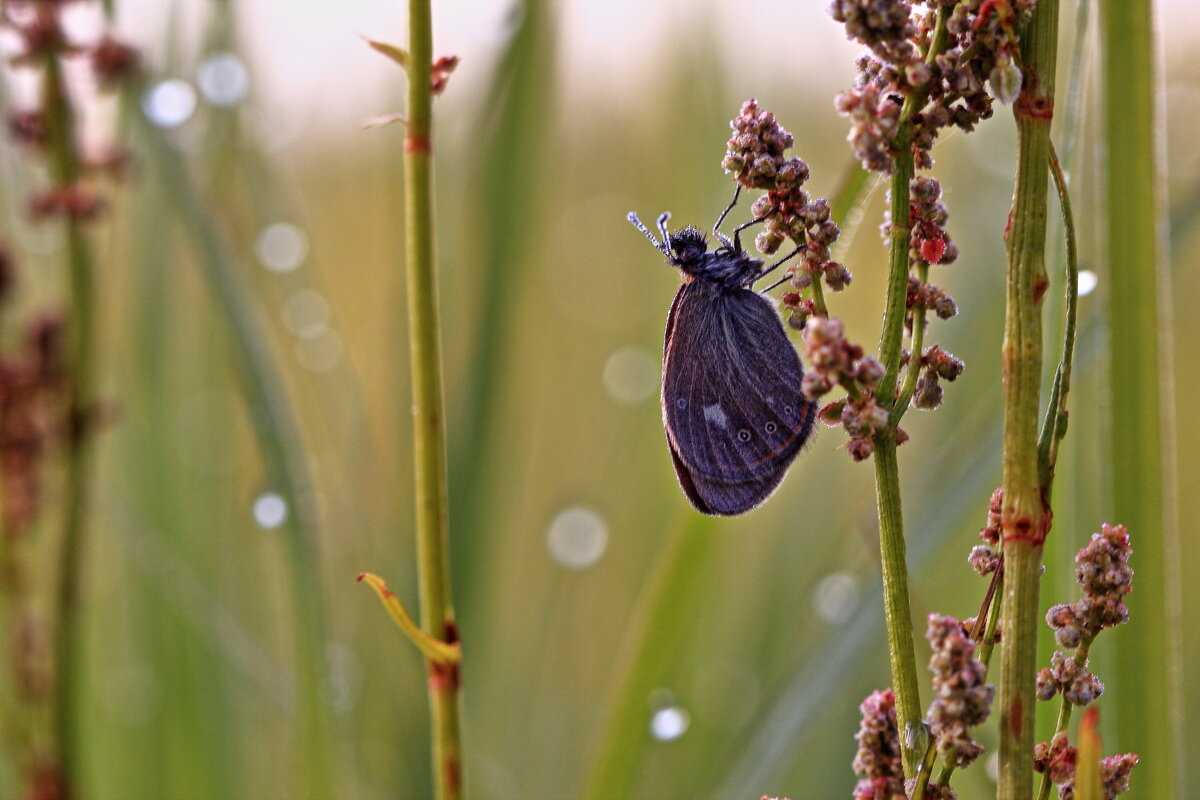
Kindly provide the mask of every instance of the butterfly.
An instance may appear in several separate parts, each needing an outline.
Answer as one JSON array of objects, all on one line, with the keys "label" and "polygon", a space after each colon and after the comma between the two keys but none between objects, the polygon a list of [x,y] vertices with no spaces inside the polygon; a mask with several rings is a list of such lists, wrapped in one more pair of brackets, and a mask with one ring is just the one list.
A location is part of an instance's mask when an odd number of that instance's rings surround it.
[{"label": "butterfly", "polygon": [[669,233],[666,225],[670,213],[663,213],[657,220],[660,242],[632,211],[627,217],[680,272],[683,283],[676,294],[667,317],[663,358],[661,399],[664,428],[677,479],[687,498],[698,511],[712,515],[738,515],[755,508],[771,495],[812,433],[818,405],[801,393],[802,364],[770,299],[749,287],[757,280],[796,254],[799,250],[767,268],[742,249],[738,234],[759,219],[736,229],[732,240],[717,230],[732,206],[732,202],[713,228],[720,245],[710,251],[705,233],[691,226]]}]

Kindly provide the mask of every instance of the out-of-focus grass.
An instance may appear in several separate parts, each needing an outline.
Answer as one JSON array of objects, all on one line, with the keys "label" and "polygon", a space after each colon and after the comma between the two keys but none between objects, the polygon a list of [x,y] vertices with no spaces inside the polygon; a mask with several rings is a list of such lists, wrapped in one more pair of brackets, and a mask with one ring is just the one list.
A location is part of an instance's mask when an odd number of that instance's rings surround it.
[{"label": "out-of-focus grass", "polygon": [[[606,706],[643,590],[685,509],[663,442],[652,376],[640,400],[620,403],[604,386],[608,359],[628,347],[655,363],[676,276],[623,218],[671,209],[674,223],[710,225],[733,189],[718,167],[730,118],[746,92],[699,33],[645,68],[644,93],[629,97],[557,82],[552,64],[563,55],[552,19],[531,8],[498,64],[495,97],[442,97],[437,174],[452,465],[451,525],[465,655],[466,750],[472,797],[560,799],[581,789],[613,709]],[[251,513],[264,473],[213,305],[152,173],[144,173],[117,192],[105,271],[105,394],[121,412],[101,439],[94,571],[88,583],[88,777],[97,797],[275,797],[295,780],[292,623],[281,532],[257,527]],[[346,131],[334,140],[303,138],[282,152],[255,151],[248,131],[229,128],[232,113],[203,107],[181,132],[190,165],[224,195],[213,211],[249,266],[263,225],[292,220],[308,234],[309,258],[295,274],[247,274],[303,434],[319,493],[340,779],[345,798],[426,797],[429,792],[423,664],[353,578],[362,568],[380,572],[407,604],[414,604],[407,412],[400,271],[400,130]],[[674,609],[658,680],[691,722],[676,741],[630,738],[631,797],[848,796],[859,699],[887,681],[882,628],[877,625],[873,490],[869,465],[850,464],[836,432],[820,433],[770,503],[746,518],[712,522],[712,556],[686,606]],[[959,300],[961,316],[932,325],[930,336],[968,363],[937,414],[911,412],[904,422],[913,439],[899,452],[905,506],[914,543],[913,611],[974,615],[985,586],[964,563],[999,475],[997,442],[1004,221],[1011,195],[1011,122],[1002,113],[970,137],[950,136],[936,153],[961,260],[931,277]],[[1103,327],[1093,295],[1083,298],[1077,375],[1056,493],[1055,540],[1072,553],[1105,518],[1101,414]],[[812,166],[814,195],[828,194],[846,155],[844,123],[831,111],[833,87],[784,76],[752,90],[796,135],[796,152]],[[874,232],[884,204],[876,191],[845,260],[856,281],[829,301],[858,341],[875,346],[886,253]],[[330,372],[312,371],[299,356],[310,344],[280,322],[288,299],[304,288],[326,297],[343,358]],[[554,561],[545,541],[556,515],[574,506],[594,510],[604,522],[608,546],[598,563],[576,571]],[[1181,475],[1197,475],[1196,423],[1180,418]],[[1194,361],[1182,346],[1177,356],[1180,398],[1200,384]],[[1185,312],[1200,289],[1192,272],[1177,269],[1176,308]],[[983,769],[961,774],[962,798],[992,794]],[[1044,601],[1067,601],[1070,577],[1047,575]],[[1100,640],[1095,652],[1110,694],[1122,691]],[[1076,214],[1085,219],[1094,187],[1082,172]],[[1192,314],[1177,314],[1179,340],[1196,333]],[[1180,244],[1174,264],[1194,261],[1194,238]],[[1096,259],[1094,224],[1085,230],[1084,259]],[[1200,511],[1196,495],[1183,494],[1184,519]],[[835,677],[807,682],[830,662],[841,665]],[[1123,746],[1106,713],[1105,743]],[[1095,141],[1084,136],[1083,158],[1095,157]],[[1180,701],[1198,712],[1195,692]]]}]

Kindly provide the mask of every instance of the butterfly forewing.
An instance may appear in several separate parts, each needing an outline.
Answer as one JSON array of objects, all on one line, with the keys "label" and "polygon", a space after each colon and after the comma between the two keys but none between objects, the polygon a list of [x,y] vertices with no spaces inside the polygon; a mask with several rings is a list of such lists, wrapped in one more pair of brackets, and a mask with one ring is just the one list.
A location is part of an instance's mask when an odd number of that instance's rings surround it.
[{"label": "butterfly forewing", "polygon": [[668,441],[681,487],[700,511],[719,514],[740,514],[761,502],[773,491],[810,434],[815,414],[815,404],[801,395],[802,366],[769,300],[747,289],[730,289],[700,279],[686,284],[678,291],[668,319],[664,358],[662,404]]}]

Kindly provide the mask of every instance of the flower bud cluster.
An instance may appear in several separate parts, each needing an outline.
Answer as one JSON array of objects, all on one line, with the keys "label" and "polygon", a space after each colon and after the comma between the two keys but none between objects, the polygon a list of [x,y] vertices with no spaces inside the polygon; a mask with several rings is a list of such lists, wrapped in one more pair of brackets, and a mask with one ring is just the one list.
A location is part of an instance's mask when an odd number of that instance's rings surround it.
[{"label": "flower bud cluster", "polygon": [[[926,786],[923,796],[920,800],[957,800],[957,794],[949,784],[943,785],[930,781]],[[905,790],[907,798],[913,798],[916,782],[916,778],[911,778],[905,782]]]},{"label": "flower bud cluster", "polygon": [[922,284],[916,276],[910,275],[906,295],[906,312],[905,327],[910,333],[913,326],[913,309],[919,308],[932,310],[941,319],[945,320],[957,315],[958,309],[956,301],[941,288],[929,283]]},{"label": "flower bud cluster", "polygon": [[951,264],[957,259],[958,251],[944,227],[949,215],[946,206],[941,201],[942,189],[939,181],[930,176],[916,176],[910,183],[910,221],[911,225],[910,252],[910,264],[915,266],[921,263],[936,264]]},{"label": "flower bud cluster", "polygon": [[[1059,800],[1074,800],[1076,796],[1075,785],[1077,757],[1077,749],[1069,744],[1066,732],[1062,731],[1055,735],[1049,743],[1042,742],[1035,745],[1033,769],[1039,773],[1048,774],[1052,783],[1057,787]],[[1099,763],[1103,800],[1112,800],[1129,790],[1131,773],[1140,757],[1132,752],[1103,758]]]},{"label": "flower bud cluster", "polygon": [[961,623],[954,617],[929,614],[926,636],[933,650],[929,665],[933,678],[934,698],[928,711],[927,718],[939,751],[959,767],[967,766],[983,752],[983,747],[971,738],[970,728],[983,723],[989,717],[994,693],[994,686],[986,682],[987,667],[974,656],[976,644],[965,632]]},{"label": "flower bud cluster", "polygon": [[1079,706],[1084,706],[1101,696],[1104,690],[1104,684],[1075,658],[1066,656],[1062,651],[1055,651],[1051,659],[1051,666],[1039,671],[1036,678],[1036,690],[1038,698],[1044,701],[1048,701],[1061,692],[1069,703]]},{"label": "flower bud cluster", "polygon": [[1083,597],[1072,603],[1052,606],[1047,612],[1046,621],[1055,632],[1056,639],[1062,647],[1075,648],[1082,641],[1090,641],[1100,630],[1122,624],[1128,620],[1129,610],[1123,599],[1132,589],[1133,570],[1128,563],[1131,552],[1128,533],[1123,525],[1112,526],[1104,523],[1101,532],[1093,534],[1089,543],[1076,554],[1076,580],[1082,586]]},{"label": "flower bud cluster", "polygon": [[[847,37],[865,44],[871,52],[859,59],[856,86],[837,97],[836,109],[852,121],[849,139],[856,154],[868,170],[890,173],[894,166],[901,111],[906,99],[911,109],[912,143],[918,168],[932,165],[930,150],[940,131],[951,126],[970,132],[979,121],[991,116],[993,98],[1009,104],[1018,98],[1022,85],[1022,75],[1013,58],[1018,46],[1016,35],[1030,16],[1035,0],[982,0],[906,2],[902,0],[832,0],[831,16],[846,26]],[[936,37],[939,6],[951,9],[945,18],[945,33]],[[934,40],[943,43],[939,52],[929,53]]]},{"label": "flower bud cluster", "polygon": [[1002,565],[1002,558],[999,549],[1002,533],[1001,528],[1001,517],[1003,501],[1003,487],[997,487],[990,497],[987,518],[987,524],[980,531],[979,536],[985,544],[974,547],[968,558],[968,563],[981,575],[991,574]]},{"label": "flower bud cluster", "polygon": [[[33,524],[40,506],[43,458],[56,431],[47,426],[46,420],[60,419],[66,375],[64,352],[65,329],[62,318],[56,314],[45,314],[33,318],[27,326],[20,349],[0,354],[0,494],[3,511],[2,519],[5,536],[15,540],[25,536]],[[0,304],[9,299],[15,280],[15,271],[7,254],[0,252]]]},{"label": "flower bud cluster", "polygon": [[764,228],[755,239],[756,248],[763,254],[775,254],[786,240],[793,242],[799,250],[798,263],[789,270],[793,276],[792,285],[798,290],[807,287],[812,279],[823,279],[832,290],[839,291],[851,282],[851,274],[844,266],[831,260],[830,248],[840,235],[840,228],[831,218],[829,204],[824,198],[813,199],[801,188],[811,175],[808,165],[799,158],[784,156],[793,143],[793,136],[780,126],[773,113],[761,109],[755,100],[749,99],[743,104],[738,115],[731,122],[732,135],[727,144],[727,151],[721,166],[744,188],[766,191],[752,205],[753,217],[764,222]]},{"label": "flower bud cluster", "polygon": [[860,779],[853,790],[853,800],[906,800],[907,794],[905,790],[894,695],[891,689],[872,692],[860,705],[861,719],[860,728],[855,737],[859,745],[853,763],[853,770]]},{"label": "flower bud cluster", "polygon": [[963,362],[937,345],[931,345],[922,352],[920,363],[922,372],[916,383],[913,396],[913,403],[918,409],[933,409],[940,406],[944,394],[939,380],[953,381],[961,374],[964,368]]},{"label": "flower bud cluster", "polygon": [[[72,41],[62,23],[61,16],[65,3],[54,1],[22,5],[29,13],[8,13],[0,20],[0,24],[15,42],[15,54],[9,57],[9,63],[15,66],[44,68],[51,60],[82,56],[83,65],[100,89],[108,89],[137,71],[139,60],[137,51],[107,35],[94,44],[85,45]],[[14,141],[32,150],[44,153],[50,147],[52,131],[46,119],[77,113],[74,106],[86,102],[61,88],[41,98],[43,104],[52,104],[51,108],[26,108],[13,112],[8,119],[9,132]],[[29,202],[29,211],[35,222],[59,216],[79,221],[95,218],[104,208],[101,198],[84,183],[76,180],[71,183],[46,187],[34,193]],[[84,154],[78,141],[67,142],[73,161],[82,169],[102,169],[119,171],[126,161],[126,154],[116,147],[94,155]]]},{"label": "flower bud cluster", "polygon": [[[889,413],[875,401],[874,391],[885,372],[882,365],[875,357],[865,356],[861,346],[851,343],[845,338],[843,324],[839,319],[815,316],[809,316],[802,333],[805,359],[810,366],[802,381],[802,392],[811,399],[818,399],[839,385],[847,390],[848,396],[825,406],[819,414],[822,421],[831,426],[842,425],[850,438],[845,447],[855,461],[865,460],[874,450],[874,435],[888,425]],[[897,442],[902,443],[908,436],[897,428]]]}]

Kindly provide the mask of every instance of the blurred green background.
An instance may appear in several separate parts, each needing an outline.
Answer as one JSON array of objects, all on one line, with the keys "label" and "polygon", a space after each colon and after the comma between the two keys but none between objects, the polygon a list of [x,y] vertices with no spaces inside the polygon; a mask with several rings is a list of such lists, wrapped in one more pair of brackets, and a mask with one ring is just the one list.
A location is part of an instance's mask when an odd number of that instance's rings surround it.
[{"label": "blurred green background", "polygon": [[[872,468],[849,461],[839,431],[822,431],[767,506],[739,520],[702,521],[676,487],[656,404],[662,326],[678,278],[624,218],[627,211],[709,226],[733,189],[719,167],[731,117],[749,96],[776,113],[812,170],[811,192],[827,196],[847,161],[846,127],[831,99],[851,82],[853,49],[819,4],[764,4],[769,30],[731,5],[616,4],[603,16],[583,1],[563,4],[462,3],[438,17],[435,47],[464,60],[437,104],[437,231],[444,331],[455,602],[463,634],[468,792],[475,798],[566,798],[579,794],[615,718],[623,798],[849,797],[858,701],[888,681],[878,577]],[[107,191],[113,207],[99,242],[104,396],[118,412],[102,435],[87,588],[86,780],[96,798],[283,798],[296,794],[293,613],[276,488],[268,485],[231,363],[230,333],[204,279],[196,247],[150,142],[167,140],[235,254],[296,416],[317,487],[339,798],[429,797],[425,666],[354,575],[376,571],[415,610],[401,213],[401,127],[361,130],[362,120],[402,108],[403,75],[354,36],[404,42],[403,3],[288,4],[235,2],[116,3],[117,20],[146,51],[149,91],[138,102],[150,126],[99,106],[94,127],[117,124],[136,161],[129,177]],[[950,135],[934,151],[960,259],[931,276],[959,301],[959,317],[932,325],[930,337],[968,364],[937,413],[911,412],[900,459],[918,629],[928,611],[974,616],[986,585],[965,564],[999,475],[1003,241],[1015,150],[1012,116],[1004,109],[972,136]],[[1098,227],[1096,63],[1082,60],[1080,116],[1064,124],[1085,268],[1099,280],[1081,302],[1077,371],[1043,591],[1044,605],[1074,597],[1069,558],[1106,516],[1105,270]],[[1175,374],[1180,519],[1200,515],[1198,424],[1185,399],[1200,389],[1198,286],[1200,162],[1193,140],[1200,113],[1193,10],[1164,3],[1164,84]],[[869,350],[876,343],[884,287],[883,188],[873,188],[841,255],[855,281],[830,307]],[[21,264],[23,309],[52,302],[63,279],[55,230],[29,226],[23,200],[35,175],[13,147],[4,148],[6,231]],[[1156,654],[1122,653],[1108,634],[1092,649],[1097,671],[1114,693]],[[1200,659],[1197,585],[1187,580],[1180,617],[1185,664]],[[1135,721],[1122,719],[1101,699],[1106,750],[1137,749]],[[991,796],[988,757],[955,779],[962,798]],[[649,629],[633,706],[620,703],[622,679]],[[1063,73],[1069,75],[1076,4],[1064,3]],[[1051,268],[1055,296],[1061,283],[1061,228],[1054,223]],[[1177,701],[1186,719],[1200,710],[1195,689]],[[1188,576],[1200,560],[1186,545],[1179,557]],[[1200,752],[1200,732],[1190,725],[1185,750]]]}]

